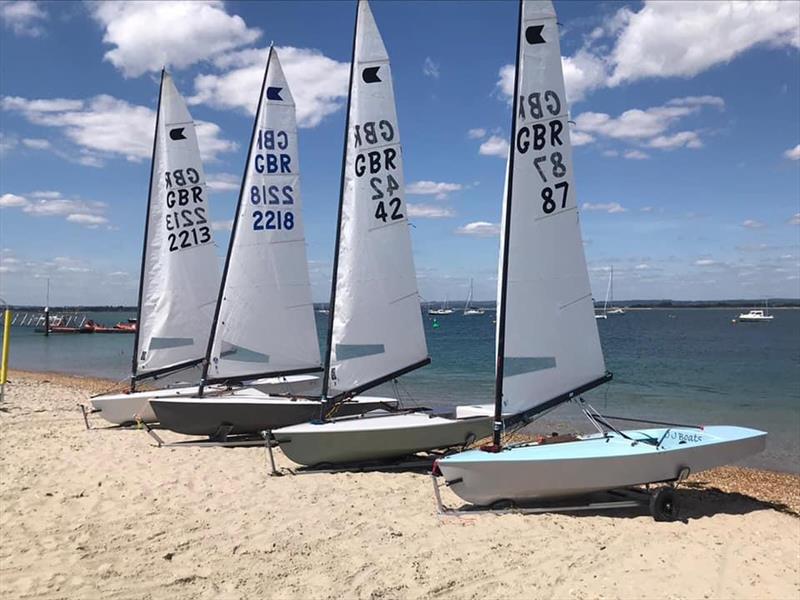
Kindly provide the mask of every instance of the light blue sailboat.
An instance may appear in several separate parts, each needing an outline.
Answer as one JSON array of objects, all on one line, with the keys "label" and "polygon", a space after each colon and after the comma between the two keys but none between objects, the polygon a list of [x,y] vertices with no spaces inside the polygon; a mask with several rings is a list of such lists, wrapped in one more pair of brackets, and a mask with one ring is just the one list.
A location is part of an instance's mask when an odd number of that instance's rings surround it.
[{"label": "light blue sailboat", "polygon": [[[621,431],[612,425],[616,418],[603,417],[580,399],[580,394],[609,381],[598,334],[578,217],[556,15],[551,0],[522,0],[520,8],[511,147],[508,162],[499,272],[496,374],[493,444],[439,459],[434,472],[441,473],[450,489],[464,500],[481,506],[497,502],[564,497],[655,482],[676,481],[690,473],[733,462],[765,449],[766,432],[733,426],[698,427],[660,423],[666,427]],[[587,436],[559,436],[521,445],[502,445],[503,431],[526,424],[568,400],[578,402],[599,433]],[[670,513],[668,501],[659,510]]]}]

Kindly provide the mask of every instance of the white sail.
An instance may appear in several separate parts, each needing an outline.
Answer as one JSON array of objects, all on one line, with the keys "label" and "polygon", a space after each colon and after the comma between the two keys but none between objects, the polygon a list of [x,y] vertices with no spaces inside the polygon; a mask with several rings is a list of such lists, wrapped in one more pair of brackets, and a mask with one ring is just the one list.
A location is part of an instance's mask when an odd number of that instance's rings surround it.
[{"label": "white sail", "polygon": [[302,213],[295,104],[275,49],[271,47],[268,60],[235,221],[220,296],[220,304],[211,342],[207,380],[238,378],[320,369],[320,354],[311,294]]},{"label": "white sail", "polygon": [[332,318],[331,363],[329,388],[331,396],[353,390],[426,360],[427,352],[417,288],[405,199],[402,158],[390,63],[382,40],[366,0],[360,0],[358,7],[357,26],[351,87],[338,250],[338,265]]},{"label": "white sail", "polygon": [[218,289],[219,277],[207,199],[207,188],[194,123],[169,74],[163,73],[153,159],[150,195],[142,273],[139,316],[134,375],[141,375],[200,360],[205,354]]},{"label": "white sail", "polygon": [[511,173],[510,208],[504,207],[503,231],[508,234],[506,290],[499,298],[505,313],[502,407],[504,414],[521,413],[603,377],[605,366],[597,329],[577,210],[568,117],[556,16],[551,1],[527,1],[523,2],[519,49],[513,146],[510,157]]}]

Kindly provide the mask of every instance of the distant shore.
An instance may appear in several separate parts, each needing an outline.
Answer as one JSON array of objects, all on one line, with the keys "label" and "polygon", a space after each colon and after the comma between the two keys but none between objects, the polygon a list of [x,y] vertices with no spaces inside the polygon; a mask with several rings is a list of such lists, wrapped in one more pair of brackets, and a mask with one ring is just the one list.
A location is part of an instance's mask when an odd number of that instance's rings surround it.
[{"label": "distant shore", "polygon": [[[799,597],[800,591],[800,477],[729,466],[692,476],[679,492],[681,521],[657,524],[644,509],[564,514],[446,517],[436,515],[429,476],[421,472],[289,475],[287,459],[276,450],[277,465],[287,476],[268,477],[264,448],[158,448],[143,430],[111,428],[95,416],[89,418],[93,428],[87,431],[76,405],[112,383],[104,379],[13,371],[5,402],[0,408],[0,537],[0,596],[19,598],[251,598],[255,597],[389,599],[516,597],[639,597],[644,589],[653,597],[730,599]],[[458,498],[444,489],[444,502],[458,507]],[[163,431],[168,442],[183,438]]]}]

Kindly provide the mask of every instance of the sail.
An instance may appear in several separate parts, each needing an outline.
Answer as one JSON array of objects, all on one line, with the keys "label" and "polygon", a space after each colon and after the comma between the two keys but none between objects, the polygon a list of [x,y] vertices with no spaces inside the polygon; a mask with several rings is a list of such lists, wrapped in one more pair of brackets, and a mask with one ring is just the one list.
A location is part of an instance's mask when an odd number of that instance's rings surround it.
[{"label": "sail", "polygon": [[404,191],[403,166],[390,63],[383,42],[367,2],[360,0],[358,8],[343,176],[333,302],[327,394],[331,396],[363,389],[386,378],[427,362],[427,350],[418,295]]},{"label": "sail", "polygon": [[499,288],[498,349],[500,353],[498,391],[504,414],[522,413],[602,378],[606,372],[594,315],[593,304],[577,209],[568,119],[556,15],[551,1],[528,1],[522,3],[521,9],[512,147],[509,159],[509,188],[503,215],[503,242]]},{"label": "sail", "polygon": [[470,282],[469,292],[465,304],[465,310],[471,308],[473,296],[473,280],[471,277]]},{"label": "sail", "polygon": [[319,345],[312,302],[303,223],[295,104],[275,49],[271,48],[269,54],[229,248],[209,352],[206,380],[233,379],[321,370]]},{"label": "sail", "polygon": [[163,73],[156,128],[140,287],[138,328],[134,360],[134,378],[200,361],[204,355],[210,329],[219,281],[217,262],[208,207],[206,181],[200,156],[194,122],[169,74]]}]

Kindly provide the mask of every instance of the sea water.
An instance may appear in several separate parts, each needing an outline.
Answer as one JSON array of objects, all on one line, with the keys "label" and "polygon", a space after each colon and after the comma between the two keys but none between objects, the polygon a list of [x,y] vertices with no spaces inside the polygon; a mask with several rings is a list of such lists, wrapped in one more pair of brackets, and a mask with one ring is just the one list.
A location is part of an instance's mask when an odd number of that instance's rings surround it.
[{"label": "sea water", "polygon": [[[636,310],[597,321],[608,369],[615,375],[612,382],[583,395],[600,412],[618,416],[646,418],[689,424],[722,424],[747,426],[769,431],[767,450],[745,463],[755,466],[800,473],[800,310],[776,310],[771,323],[735,324],[730,322],[740,311],[728,309],[677,309],[669,310]],[[374,393],[401,396],[405,402],[438,408],[461,404],[494,402],[494,311],[466,317],[459,312],[437,318],[438,327],[433,327],[433,317],[423,316],[432,364],[400,378],[398,385],[385,384]],[[54,334],[47,338],[29,328],[13,327],[10,360],[11,368],[72,373],[122,380],[130,373],[133,334]],[[584,429],[586,423],[577,406],[570,403],[549,414],[545,423]],[[88,313],[93,320],[110,325],[135,315],[118,313]],[[322,348],[328,315],[317,313],[317,323]],[[197,380],[197,371],[184,371],[178,378],[188,381]]]}]

